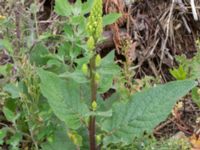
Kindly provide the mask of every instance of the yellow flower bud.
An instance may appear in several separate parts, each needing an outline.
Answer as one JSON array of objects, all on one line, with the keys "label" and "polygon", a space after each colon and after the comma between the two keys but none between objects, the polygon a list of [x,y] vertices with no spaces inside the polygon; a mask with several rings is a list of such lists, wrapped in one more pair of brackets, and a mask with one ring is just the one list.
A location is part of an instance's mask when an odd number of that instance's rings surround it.
[{"label": "yellow flower bud", "polygon": [[6,17],[1,15],[0,16],[0,20],[2,20],[6,19]]},{"label": "yellow flower bud", "polygon": [[87,46],[89,50],[93,50],[95,47],[95,42],[93,37],[91,36],[90,36],[87,42]]},{"label": "yellow flower bud", "polygon": [[96,140],[97,144],[100,144],[102,139],[100,134],[99,134],[97,135],[96,136]]},{"label": "yellow flower bud", "polygon": [[197,91],[197,92],[200,97],[200,87]]},{"label": "yellow flower bud", "polygon": [[67,134],[70,140],[71,139],[72,140],[74,135],[70,132],[67,132]]},{"label": "yellow flower bud", "polygon": [[75,144],[77,144],[77,140],[76,135],[72,133],[68,133],[68,136],[71,141]]},{"label": "yellow flower bud", "polygon": [[97,104],[96,101],[93,101],[92,104],[92,109],[94,112],[97,108]]},{"label": "yellow flower bud", "polygon": [[88,75],[88,68],[87,64],[83,64],[81,69],[84,75]]},{"label": "yellow flower bud", "polygon": [[80,146],[82,145],[82,137],[75,132],[73,131],[68,131],[67,134],[69,138],[75,145]]},{"label": "yellow flower bud", "polygon": [[95,73],[95,80],[97,84],[100,82],[100,75],[97,73]]},{"label": "yellow flower bud", "polygon": [[94,27],[98,26],[97,25],[97,22],[95,20],[94,22]]},{"label": "yellow flower bud", "polygon": [[101,58],[99,54],[98,54],[95,59],[95,63],[97,67],[99,67],[101,63]]},{"label": "yellow flower bud", "polygon": [[99,38],[101,35],[103,31],[103,28],[102,21],[99,20],[97,27],[96,26],[95,38]]}]

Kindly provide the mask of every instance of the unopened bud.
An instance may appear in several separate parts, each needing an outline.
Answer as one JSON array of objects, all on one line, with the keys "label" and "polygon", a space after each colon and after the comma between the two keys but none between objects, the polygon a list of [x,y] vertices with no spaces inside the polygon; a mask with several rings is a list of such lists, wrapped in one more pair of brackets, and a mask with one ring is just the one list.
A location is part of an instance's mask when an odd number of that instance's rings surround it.
[{"label": "unopened bud", "polygon": [[200,87],[197,91],[197,92],[200,97]]},{"label": "unopened bud", "polygon": [[93,101],[92,104],[92,109],[94,112],[97,108],[97,104],[96,101]]},{"label": "unopened bud", "polygon": [[100,144],[102,139],[100,134],[99,134],[97,135],[96,136],[96,140],[97,144]]},{"label": "unopened bud", "polygon": [[100,75],[97,73],[95,73],[95,80],[97,84],[100,82]]},{"label": "unopened bud", "polygon": [[101,58],[99,54],[98,54],[95,59],[95,63],[97,67],[99,67],[101,63]]},{"label": "unopened bud", "polygon": [[87,46],[89,50],[93,50],[95,47],[95,42],[93,37],[91,36],[90,36],[87,42]]},{"label": "unopened bud", "polygon": [[88,75],[88,68],[87,64],[83,64],[81,69],[84,75]]}]

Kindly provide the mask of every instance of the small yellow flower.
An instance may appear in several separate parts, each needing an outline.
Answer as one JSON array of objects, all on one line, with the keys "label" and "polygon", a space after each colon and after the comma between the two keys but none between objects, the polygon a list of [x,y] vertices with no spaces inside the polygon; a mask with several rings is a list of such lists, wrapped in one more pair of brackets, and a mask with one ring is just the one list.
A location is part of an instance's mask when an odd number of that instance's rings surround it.
[{"label": "small yellow flower", "polygon": [[92,104],[92,109],[94,112],[97,108],[97,104],[96,101],[93,101]]},{"label": "small yellow flower", "polygon": [[81,69],[84,75],[88,75],[88,68],[87,64],[83,64]]},{"label": "small yellow flower", "polygon": [[2,20],[6,19],[6,17],[1,15],[0,16],[0,20]]},{"label": "small yellow flower", "polygon": [[197,92],[200,97],[200,87],[197,91]]},{"label": "small yellow flower", "polygon": [[99,67],[101,63],[101,56],[98,54],[95,59],[95,63],[97,67]]},{"label": "small yellow flower", "polygon": [[93,50],[95,47],[95,42],[93,37],[91,36],[90,36],[87,42],[87,46],[89,50]]},{"label": "small yellow flower", "polygon": [[95,80],[98,85],[100,81],[100,75],[97,73],[95,73]]},{"label": "small yellow flower", "polygon": [[101,142],[102,138],[100,134],[99,134],[97,135],[96,136],[96,141],[99,145]]},{"label": "small yellow flower", "polygon": [[74,142],[75,144],[77,141],[75,134],[71,132],[67,132],[67,134],[70,140]]}]

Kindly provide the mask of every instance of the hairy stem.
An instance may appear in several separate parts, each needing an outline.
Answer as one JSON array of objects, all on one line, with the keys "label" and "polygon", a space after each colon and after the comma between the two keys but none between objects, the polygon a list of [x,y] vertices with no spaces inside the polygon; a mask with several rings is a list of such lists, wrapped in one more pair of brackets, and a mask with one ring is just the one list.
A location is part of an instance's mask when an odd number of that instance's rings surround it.
[{"label": "hairy stem", "polygon": [[20,51],[20,47],[21,43],[20,45],[21,38],[20,23],[20,16],[19,12],[20,8],[18,3],[15,11],[15,20],[16,30],[17,42],[16,43],[17,47],[16,45],[15,55],[17,55]]},{"label": "hairy stem", "polygon": [[[95,55],[91,58],[90,63],[90,70],[91,86],[91,104],[94,101],[96,101],[97,89],[97,85],[95,79],[95,73],[96,69],[95,60],[96,55]],[[96,150],[95,131],[96,133],[95,129],[96,131],[95,126],[95,116],[90,116],[89,125],[89,136],[90,146],[90,150]]]}]

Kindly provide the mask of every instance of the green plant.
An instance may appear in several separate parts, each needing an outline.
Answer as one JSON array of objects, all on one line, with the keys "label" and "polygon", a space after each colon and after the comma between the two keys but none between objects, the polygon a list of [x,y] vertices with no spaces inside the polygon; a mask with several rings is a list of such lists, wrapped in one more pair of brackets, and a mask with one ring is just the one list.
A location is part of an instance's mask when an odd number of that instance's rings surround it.
[{"label": "green plant", "polygon": [[200,88],[196,87],[192,89],[192,99],[200,108]]},{"label": "green plant", "polygon": [[[126,144],[130,144],[135,136],[142,136],[143,132],[145,131],[149,133],[153,129],[156,124],[165,119],[176,101],[179,98],[189,91],[189,89],[195,86],[195,82],[189,81],[178,81],[164,85],[156,87],[140,93],[134,94],[128,102],[115,102],[112,107],[112,117],[109,117],[109,111],[105,109],[100,109],[100,108],[95,111],[94,109],[88,110],[92,106],[87,106],[84,100],[88,100],[81,96],[80,85],[75,82],[76,81],[70,80],[64,81],[54,74],[46,71],[40,70],[39,73],[42,82],[41,87],[42,92],[47,99],[55,114],[62,120],[66,123],[67,127],[74,130],[78,129],[82,127],[88,128],[88,116],[96,116],[99,121],[96,125],[99,125],[100,134],[102,134],[103,139],[102,139],[105,146],[111,143],[115,143],[122,142]],[[178,93],[174,96],[174,92]],[[167,97],[163,97],[164,94]]]},{"label": "green plant", "polygon": [[[7,15],[5,10],[5,14],[7,17],[0,16],[0,55],[7,56],[9,59],[1,64],[0,69],[0,74],[3,78],[0,79],[0,108],[2,111],[3,115],[0,119],[1,124],[2,128],[0,129],[1,137],[0,147],[5,147],[12,150],[17,150],[20,146],[24,149],[28,148],[37,150],[44,141],[49,140],[46,138],[52,136],[57,125],[57,124],[52,122],[52,118],[55,122],[55,117],[52,112],[46,100],[42,96],[40,92],[39,85],[39,78],[36,73],[36,64],[38,67],[40,62],[44,64],[47,59],[41,59],[41,57],[34,58],[34,55],[31,50],[43,50],[37,55],[45,55],[49,54],[48,51],[41,41],[35,35],[37,34],[34,28],[34,24],[30,27],[27,22],[34,22],[35,19],[27,18],[33,14],[31,13],[37,13],[37,9],[32,12],[28,9],[23,11],[23,15],[19,14],[15,16],[21,15],[18,21],[13,15]],[[6,9],[14,2],[6,2]],[[21,1],[17,1],[18,6],[24,6]],[[13,14],[14,9],[9,9],[10,12],[7,14]],[[30,7],[33,11],[33,3]],[[15,20],[19,23],[17,27]],[[34,62],[34,61],[38,61],[38,64]]]},{"label": "green plant", "polygon": [[[64,128],[57,128],[62,123],[56,122],[51,110],[46,102],[46,100],[41,94],[38,86],[39,82],[38,77],[36,73],[37,67],[44,67],[48,70],[57,74],[62,78],[70,78],[74,79],[79,83],[83,83],[88,82],[86,76],[90,75],[88,74],[84,75],[81,70],[82,66],[86,66],[86,73],[87,73],[87,67],[91,58],[94,57],[96,65],[107,66],[107,71],[101,72],[101,75],[97,73],[93,74],[93,79],[100,84],[103,85],[101,91],[107,91],[112,84],[113,75],[117,73],[116,68],[119,68],[114,64],[110,63],[110,59],[114,57],[113,53],[109,55],[105,61],[101,62],[101,57],[95,53],[89,53],[88,51],[89,45],[84,41],[88,35],[86,31],[86,22],[87,20],[84,15],[90,11],[92,2],[83,3],[79,0],[73,6],[64,0],[60,1],[56,1],[55,9],[56,13],[61,15],[59,26],[55,26],[58,28],[62,28],[61,33],[55,35],[54,33],[48,32],[40,34],[38,30],[38,26],[37,13],[39,9],[35,2],[29,6],[31,8],[24,12],[25,14],[21,15],[17,26],[14,21],[13,16],[7,17],[1,16],[0,20],[1,32],[4,38],[0,40],[0,49],[11,57],[14,63],[7,63],[0,67],[1,73],[4,77],[2,80],[0,89],[2,89],[1,96],[3,96],[1,103],[3,108],[5,117],[4,119],[10,122],[13,126],[9,127],[5,126],[2,130],[2,140],[4,139],[3,145],[7,144],[12,149],[17,149],[22,139],[26,139],[26,143],[30,142],[29,147],[33,149],[39,149],[40,144],[44,148],[50,145],[56,145],[57,141],[57,130],[67,130]],[[98,15],[100,20],[98,20],[100,24],[98,32],[92,33],[95,40],[94,47],[102,31],[102,26],[114,22],[109,20],[109,15],[102,20],[100,11]],[[80,142],[77,142],[77,138],[81,141],[78,135],[75,131],[68,131],[71,140],[79,146]],[[108,80],[99,80],[103,76],[110,76]],[[109,14],[117,19],[120,15],[118,14]],[[50,42],[53,43],[48,50],[47,46]],[[82,55],[86,57],[83,59],[76,59]],[[93,110],[95,110],[96,104],[92,103]],[[24,6],[25,4],[20,1],[18,4]],[[41,144],[47,139],[48,144]],[[102,12],[102,7],[100,4],[98,8]],[[27,18],[33,14],[33,20],[29,18]],[[17,37],[14,33],[17,27]],[[109,73],[111,67],[114,73]],[[31,27],[29,26],[28,22],[32,22]],[[92,52],[94,48],[90,47],[90,51]],[[13,76],[12,70],[16,70]],[[93,24],[94,29],[97,27]],[[17,46],[15,45],[16,41],[17,39]]]},{"label": "green plant", "polygon": [[[119,101],[120,97],[116,96],[117,92],[110,98],[114,100],[103,101],[99,95],[113,86],[112,82],[115,76],[120,74],[120,70],[114,61],[114,54],[112,51],[105,57],[101,59],[95,50],[96,44],[100,41],[103,28],[102,21],[102,0],[95,0],[87,22],[86,28],[88,39],[86,43],[87,47],[86,46],[82,53],[83,57],[77,58],[76,56],[73,62],[77,64],[70,69],[63,73],[52,72],[51,70],[38,69],[38,72],[41,82],[40,86],[43,96],[46,97],[50,106],[57,117],[64,122],[67,127],[68,136],[77,148],[88,149],[94,150],[98,147],[105,148],[112,143],[116,144],[122,142],[124,145],[131,144],[135,137],[141,137],[144,132],[150,133],[155,126],[166,118],[176,101],[183,96],[188,93],[189,90],[196,86],[196,82],[191,80],[177,81],[154,87],[132,95],[127,100]],[[63,1],[56,1],[56,12],[63,16],[70,16],[70,13],[65,11],[68,8],[72,6]],[[78,1],[75,5],[79,5]]]},{"label": "green plant", "polygon": [[200,51],[199,48],[195,56],[191,59],[187,59],[185,55],[180,56],[176,56],[176,60],[179,62],[180,66],[179,66],[178,70],[174,70],[172,72],[172,70],[170,71],[175,78],[184,79],[184,78],[189,79],[199,79],[200,77]]},{"label": "green plant", "polygon": [[[164,85],[158,85],[133,94],[125,93],[129,96],[122,95],[120,91],[125,87],[126,82],[132,80],[132,76],[127,71],[125,75],[129,79],[121,82],[121,89],[115,84],[124,74],[114,60],[114,50],[102,58],[95,48],[103,40],[102,33],[105,25],[112,24],[122,15],[114,13],[102,16],[102,0],[87,1],[85,4],[78,0],[73,5],[65,0],[55,0],[55,11],[59,16],[59,24],[55,21],[52,26],[54,26],[58,29],[57,33],[46,32],[40,34],[38,31],[37,8],[35,3],[30,6],[30,12],[26,13],[33,16],[33,20],[28,20],[35,23],[29,29],[26,24],[22,27],[23,35],[16,49],[12,39],[17,39],[13,33],[16,27],[13,23],[12,19],[4,20],[2,24],[2,33],[6,35],[0,42],[0,48],[7,52],[13,59],[13,63],[7,64],[1,68],[3,75],[10,77],[1,86],[2,92],[1,107],[2,107],[5,120],[12,124],[9,126],[5,125],[0,131],[0,145],[8,145],[10,149],[19,149],[19,145],[24,148],[49,150],[51,148],[62,150],[69,149],[89,149],[93,150],[100,149],[109,149],[112,144],[115,148],[122,144],[124,148],[133,143],[136,137],[141,138],[144,132],[151,133],[154,127],[159,123],[165,119],[178,99],[187,94],[192,88],[196,86],[196,82],[192,80],[187,80],[171,82]],[[115,93],[105,101],[101,99],[101,94],[109,90],[111,88],[117,89]],[[90,12],[90,15],[88,19],[84,15]],[[13,29],[8,31],[8,23]],[[11,78],[13,68],[15,72],[13,78]]]},{"label": "green plant", "polygon": [[[176,57],[176,58],[179,63],[179,68],[177,69],[170,69],[170,74],[178,80],[191,79],[200,79],[200,42],[198,39],[196,43],[197,47],[197,52],[195,56],[191,59],[187,59],[185,55],[179,56]],[[195,103],[199,106],[200,106],[200,97],[198,91],[199,88],[197,87],[192,89],[192,98]]]},{"label": "green plant", "polygon": [[50,121],[53,115],[49,108],[48,104],[42,99],[41,94],[39,88],[39,79],[35,71],[36,71],[35,66],[32,66],[28,61],[26,57],[21,61],[23,62],[19,68],[19,72],[18,76],[21,80],[17,82],[11,82],[7,84],[3,87],[3,91],[6,93],[3,107],[3,112],[6,118],[13,125],[9,127],[5,126],[4,130],[6,131],[8,138],[10,135],[10,139],[5,144],[11,145],[10,149],[17,149],[22,139],[23,138],[27,140],[28,142],[32,142],[30,147],[34,147],[35,149],[39,149],[39,145],[45,140],[47,136],[51,136],[53,132],[54,128],[53,123]]},{"label": "green plant", "polygon": [[175,69],[170,69],[170,72],[173,77],[178,80],[185,80],[187,77],[187,72],[184,70],[182,65],[180,65],[178,69],[173,68]]}]

